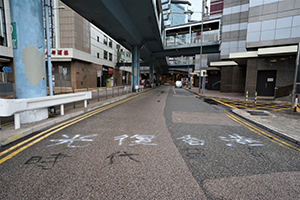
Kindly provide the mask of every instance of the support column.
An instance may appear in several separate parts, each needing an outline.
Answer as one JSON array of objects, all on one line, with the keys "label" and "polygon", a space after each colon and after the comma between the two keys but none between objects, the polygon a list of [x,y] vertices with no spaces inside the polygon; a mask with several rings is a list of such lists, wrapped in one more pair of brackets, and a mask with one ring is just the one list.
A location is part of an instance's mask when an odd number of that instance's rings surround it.
[{"label": "support column", "polygon": [[153,73],[154,65],[154,61],[151,61],[150,63],[149,70],[149,74],[150,78],[149,83],[150,81],[150,87],[154,87],[153,78]]},{"label": "support column", "polygon": [[158,87],[159,84],[159,80],[160,82],[159,78],[160,80],[160,70],[158,66],[156,69],[156,84]]},{"label": "support column", "polygon": [[[43,17],[42,0],[10,0],[10,7],[11,21],[13,25],[14,31],[17,35],[17,39],[13,50],[14,56],[15,79],[16,95],[17,98],[29,98],[47,96],[46,72],[45,63],[45,42],[43,24]],[[21,124],[30,123],[48,118],[48,111],[47,108],[41,109],[24,113],[21,113]]]},{"label": "support column", "polygon": [[132,59],[132,82],[131,80],[132,91],[135,92],[135,86],[140,84],[139,76],[140,64],[139,62],[140,58],[140,50],[138,46],[136,45],[137,46],[133,46]]}]

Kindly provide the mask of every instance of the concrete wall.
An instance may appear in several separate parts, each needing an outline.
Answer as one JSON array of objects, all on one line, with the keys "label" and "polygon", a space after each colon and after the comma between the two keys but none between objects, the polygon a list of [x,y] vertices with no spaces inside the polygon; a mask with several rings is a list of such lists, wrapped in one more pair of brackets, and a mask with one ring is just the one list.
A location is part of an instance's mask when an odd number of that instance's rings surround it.
[{"label": "concrete wall", "polygon": [[245,90],[249,92],[249,96],[254,96],[256,90],[257,78],[257,71],[260,70],[277,70],[276,78],[276,82],[275,84],[277,88],[288,86],[293,84],[295,73],[295,62],[296,56],[282,56],[280,57],[272,57],[262,58],[252,59],[248,59],[247,64],[247,73]]},{"label": "concrete wall", "polygon": [[59,21],[60,33],[60,47],[63,48],[74,48],[81,51],[88,53],[91,53],[91,48],[90,41],[91,43],[90,23],[70,8],[64,4],[60,2],[59,5],[61,6],[65,6],[65,9],[61,10],[60,11],[59,15],[60,19]]},{"label": "concrete wall", "polygon": [[222,59],[228,59],[230,53],[241,52],[245,52],[246,50],[247,25],[248,19],[249,0],[224,0],[223,16],[222,33],[221,56]]},{"label": "concrete wall", "polygon": [[246,68],[245,66],[227,66],[221,68],[221,82],[220,91],[223,92],[243,93],[244,93],[245,89]]},{"label": "concrete wall", "polygon": [[274,0],[264,1],[250,0],[249,9],[249,14],[247,34],[247,48],[255,48],[260,47],[282,45],[293,44],[297,44],[300,40],[300,4],[299,0]]}]

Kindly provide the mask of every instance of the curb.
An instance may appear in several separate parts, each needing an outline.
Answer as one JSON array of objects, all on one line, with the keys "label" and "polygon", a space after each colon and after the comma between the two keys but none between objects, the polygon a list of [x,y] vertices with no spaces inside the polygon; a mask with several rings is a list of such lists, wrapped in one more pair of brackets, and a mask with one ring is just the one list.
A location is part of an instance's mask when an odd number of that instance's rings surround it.
[{"label": "curb", "polygon": [[286,134],[280,130],[274,127],[260,123],[259,121],[254,120],[247,117],[242,113],[241,113],[240,109],[232,109],[231,112],[244,119],[264,129],[265,129],[270,132],[291,142],[295,144],[300,145],[300,140],[291,136]]}]

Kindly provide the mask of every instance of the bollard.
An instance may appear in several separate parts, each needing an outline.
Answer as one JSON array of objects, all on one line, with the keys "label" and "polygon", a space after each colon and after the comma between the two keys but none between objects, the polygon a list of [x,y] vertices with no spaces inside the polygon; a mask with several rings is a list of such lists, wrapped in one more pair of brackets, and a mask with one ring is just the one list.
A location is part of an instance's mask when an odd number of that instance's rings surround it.
[{"label": "bollard", "polygon": [[248,91],[246,91],[246,108],[248,104]]},{"label": "bollard", "polygon": [[112,86],[112,97],[114,97],[114,86]]},{"label": "bollard", "polygon": [[[74,101],[73,106],[74,109],[76,106]],[[73,93],[75,93],[74,89],[73,88]]]},{"label": "bollard", "polygon": [[107,98],[107,86],[106,88],[106,100]]},{"label": "bollard", "polygon": [[254,104],[255,108],[257,104],[257,92],[255,92],[255,97]]},{"label": "bollard", "polygon": [[99,87],[97,87],[97,90],[98,100],[99,102]]},{"label": "bollard", "polygon": [[298,100],[298,94],[296,94],[295,98],[294,111],[295,112],[297,112]]}]

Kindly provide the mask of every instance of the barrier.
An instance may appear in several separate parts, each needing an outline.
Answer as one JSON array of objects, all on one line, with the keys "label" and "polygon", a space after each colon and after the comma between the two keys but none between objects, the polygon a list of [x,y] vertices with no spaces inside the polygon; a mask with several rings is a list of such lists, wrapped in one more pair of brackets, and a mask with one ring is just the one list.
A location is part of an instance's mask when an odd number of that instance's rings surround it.
[{"label": "barrier", "polygon": [[144,88],[144,86],[142,85],[135,85],[135,89],[137,93],[138,92],[141,90],[141,92]]},{"label": "barrier", "polygon": [[64,115],[64,104],[71,103],[79,101],[84,101],[84,107],[87,107],[87,99],[91,99],[92,97],[92,92],[90,91],[88,92],[82,92],[78,93],[61,95],[49,96],[33,98],[19,99],[0,99],[0,117],[6,117],[14,115],[15,125],[15,129],[19,129],[20,127],[20,113],[25,111],[38,109],[43,108],[47,108],[53,106],[60,105],[61,113],[61,115]]}]

